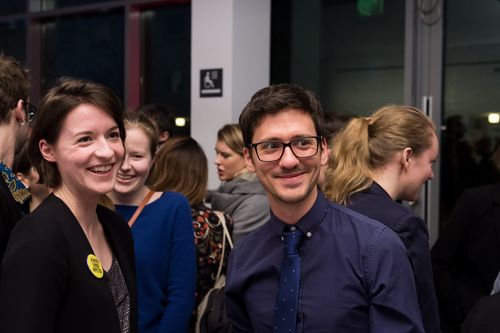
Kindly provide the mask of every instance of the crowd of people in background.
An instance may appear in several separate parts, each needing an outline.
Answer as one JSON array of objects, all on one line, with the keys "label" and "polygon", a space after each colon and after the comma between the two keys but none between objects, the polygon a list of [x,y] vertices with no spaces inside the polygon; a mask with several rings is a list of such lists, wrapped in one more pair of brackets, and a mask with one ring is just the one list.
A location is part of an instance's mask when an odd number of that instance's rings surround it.
[{"label": "crowd of people in background", "polygon": [[[295,84],[274,84],[256,91],[241,112],[238,123],[224,125],[214,134],[215,164],[221,186],[208,190],[208,158],[195,138],[175,134],[174,113],[167,105],[147,104],[127,111],[113,91],[100,83],[74,78],[61,78],[35,106],[29,99],[30,84],[26,70],[14,59],[0,54],[0,310],[0,330],[7,332],[103,332],[112,333],[207,332],[200,322],[202,313],[210,311],[218,315],[218,332],[407,332],[448,333],[495,332],[500,320],[496,314],[500,304],[500,182],[472,188],[459,183],[454,195],[458,198],[435,245],[431,249],[426,222],[403,202],[418,202],[422,186],[434,177],[433,164],[438,160],[440,150],[436,128],[431,119],[416,108],[403,105],[385,105],[364,118],[324,114],[319,98],[310,90]],[[483,174],[496,178],[500,171],[500,149],[481,149]],[[449,137],[464,138],[456,125],[444,139],[443,153],[448,154]],[[206,303],[215,286],[221,290],[222,303]]]}]

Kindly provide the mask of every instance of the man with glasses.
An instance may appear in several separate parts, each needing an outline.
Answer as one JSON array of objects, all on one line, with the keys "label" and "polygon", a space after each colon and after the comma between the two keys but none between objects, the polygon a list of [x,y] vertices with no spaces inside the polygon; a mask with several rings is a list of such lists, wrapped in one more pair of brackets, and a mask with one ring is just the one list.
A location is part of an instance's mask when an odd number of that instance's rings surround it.
[{"label": "man with glasses", "polygon": [[237,243],[230,256],[225,292],[227,309],[233,332],[382,332],[386,333],[423,332],[409,256],[401,241],[390,229],[371,219],[328,201],[318,189],[317,184],[321,166],[327,163],[327,145],[321,134],[322,109],[313,93],[295,85],[281,84],[262,89],[253,96],[239,117],[246,148],[244,154],[248,169],[256,173],[268,196],[272,216],[269,222]]},{"label": "man with glasses", "polygon": [[29,84],[27,73],[15,59],[4,56],[0,54],[0,176],[0,261],[3,256],[10,233],[16,222],[21,218],[24,213],[21,206],[29,196],[29,192],[19,180],[14,175],[11,169],[13,162],[15,153],[19,151],[23,147],[27,140],[29,132],[29,123],[33,118],[35,114],[35,110],[33,106],[27,102],[28,98]]}]

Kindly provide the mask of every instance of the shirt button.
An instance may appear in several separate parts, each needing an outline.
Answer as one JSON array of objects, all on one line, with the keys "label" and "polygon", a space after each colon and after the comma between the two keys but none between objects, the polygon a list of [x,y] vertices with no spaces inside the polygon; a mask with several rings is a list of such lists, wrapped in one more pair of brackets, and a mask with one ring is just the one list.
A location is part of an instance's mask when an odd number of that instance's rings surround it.
[{"label": "shirt button", "polygon": [[312,235],[312,233],[311,232],[307,232],[306,235],[309,239]]},{"label": "shirt button", "polygon": [[296,229],[296,227],[295,226],[291,226],[290,229],[291,231],[295,231]]}]

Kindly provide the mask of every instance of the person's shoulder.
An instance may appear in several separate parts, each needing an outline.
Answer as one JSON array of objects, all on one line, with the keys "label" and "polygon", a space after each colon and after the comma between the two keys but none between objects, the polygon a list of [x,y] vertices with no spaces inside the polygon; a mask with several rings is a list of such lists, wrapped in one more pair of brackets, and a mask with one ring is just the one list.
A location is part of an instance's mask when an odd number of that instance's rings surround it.
[{"label": "person's shoulder", "polygon": [[484,185],[467,189],[463,190],[462,197],[467,198],[467,200],[473,200],[484,199],[492,196],[492,194],[496,192],[500,192],[500,182],[497,183]]},{"label": "person's shoulder", "polygon": [[226,183],[226,188],[232,189],[228,192],[240,195],[249,195],[262,196],[266,196],[266,193],[259,180],[256,175],[252,173],[246,172],[230,181]]},{"label": "person's shoulder", "polygon": [[24,217],[21,221],[26,224],[34,224],[48,228],[58,225],[62,222],[61,221],[72,215],[71,211],[69,209],[60,199],[53,195],[49,195],[34,211]]},{"label": "person's shoulder", "polygon": [[253,231],[243,236],[235,243],[233,251],[235,250],[241,252],[249,251],[254,252],[256,249],[256,244],[260,244],[257,248],[265,248],[266,242],[270,235],[274,234],[274,231],[272,227],[270,222],[268,221]]},{"label": "person's shoulder", "polygon": [[174,203],[186,205],[185,204],[189,205],[188,199],[182,194],[183,193],[171,191],[167,191],[163,193],[159,199],[161,201],[165,203]]},{"label": "person's shoulder", "polygon": [[333,220],[339,223],[354,223],[365,226],[365,227],[379,229],[386,228],[386,226],[379,222],[359,212],[352,209],[336,203],[329,202],[329,207],[332,212],[332,216]]},{"label": "person's shoulder", "polygon": [[483,333],[492,332],[497,332],[498,327],[500,324],[500,320],[497,313],[500,311],[500,293],[498,293],[493,295],[480,298],[474,305],[474,306],[469,313],[462,327],[462,332],[466,333],[485,332]]},{"label": "person's shoulder", "polygon": [[108,222],[111,227],[123,230],[127,230],[130,229],[127,223],[123,217],[115,211],[107,207],[102,206],[98,205],[96,211],[100,221],[102,222],[103,221]]},{"label": "person's shoulder", "polygon": [[[336,227],[337,232],[353,233],[356,235],[356,239],[362,244],[366,245],[375,243],[385,242],[389,242],[398,246],[402,245],[400,238],[389,227],[382,223],[358,212],[344,206],[334,203],[329,202],[329,207],[332,211],[331,216],[331,222],[338,227]],[[350,237],[346,237],[345,239],[350,239]],[[343,239],[342,236],[338,239]]]},{"label": "person's shoulder", "polygon": [[49,244],[57,240],[59,243],[61,238],[64,238],[64,224],[67,218],[71,216],[67,207],[63,204],[59,203],[57,198],[53,197],[49,197],[40,204],[35,210],[18,221],[14,228],[10,237],[12,242],[19,241],[27,241],[39,244]]},{"label": "person's shoulder", "polygon": [[386,225],[391,229],[396,230],[402,227],[404,228],[407,223],[416,223],[420,226],[425,226],[425,222],[416,213],[406,206],[393,200],[389,197],[375,193],[359,193],[347,206],[351,209],[367,216]]}]

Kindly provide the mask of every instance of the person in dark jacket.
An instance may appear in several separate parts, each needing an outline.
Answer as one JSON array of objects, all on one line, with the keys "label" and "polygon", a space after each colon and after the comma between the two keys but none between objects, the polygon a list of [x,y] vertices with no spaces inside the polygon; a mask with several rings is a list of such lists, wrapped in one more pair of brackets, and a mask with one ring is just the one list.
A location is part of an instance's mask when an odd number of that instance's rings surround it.
[{"label": "person in dark jacket", "polygon": [[40,112],[30,137],[29,148],[30,157],[42,181],[55,190],[35,211],[18,222],[10,237],[0,270],[0,331],[5,332],[32,333],[67,333],[137,333],[134,248],[130,229],[118,214],[98,204],[100,196],[111,191],[124,154],[123,142],[125,133],[122,117],[122,105],[117,96],[108,88],[94,82],[65,78],[53,87],[41,101]]},{"label": "person in dark jacket", "polygon": [[[462,323],[478,299],[493,292],[498,292],[500,288],[493,288],[500,272],[500,182],[465,190],[461,195],[453,210],[446,228],[439,237],[432,249],[432,261],[437,294],[439,303],[444,332],[459,332]],[[487,305],[495,302],[498,296],[493,299],[485,300],[476,308],[475,313],[471,318],[467,327],[475,327],[470,321],[477,322],[481,318],[488,315]],[[492,158],[496,166],[500,171],[500,148],[497,148]],[[473,332],[484,332],[479,330]]]},{"label": "person in dark jacket", "polygon": [[428,231],[425,221],[409,209],[396,201],[417,201],[422,185],[433,177],[432,164],[436,161],[439,152],[437,136],[432,121],[419,110],[410,106],[390,105],[381,108],[367,118],[355,118],[341,131],[337,134],[332,150],[326,175],[325,193],[332,201],[342,204],[387,226],[401,238],[411,257],[420,310],[426,333],[440,333],[439,315],[433,280],[430,256]]},{"label": "person in dark jacket", "polygon": [[28,102],[29,81],[27,73],[15,59],[0,54],[0,262],[3,256],[10,233],[16,223],[25,213],[21,206],[29,197],[29,192],[22,183],[15,176],[11,169],[13,164],[15,154],[25,143],[28,137],[29,129],[29,124],[34,115],[34,109]]}]

